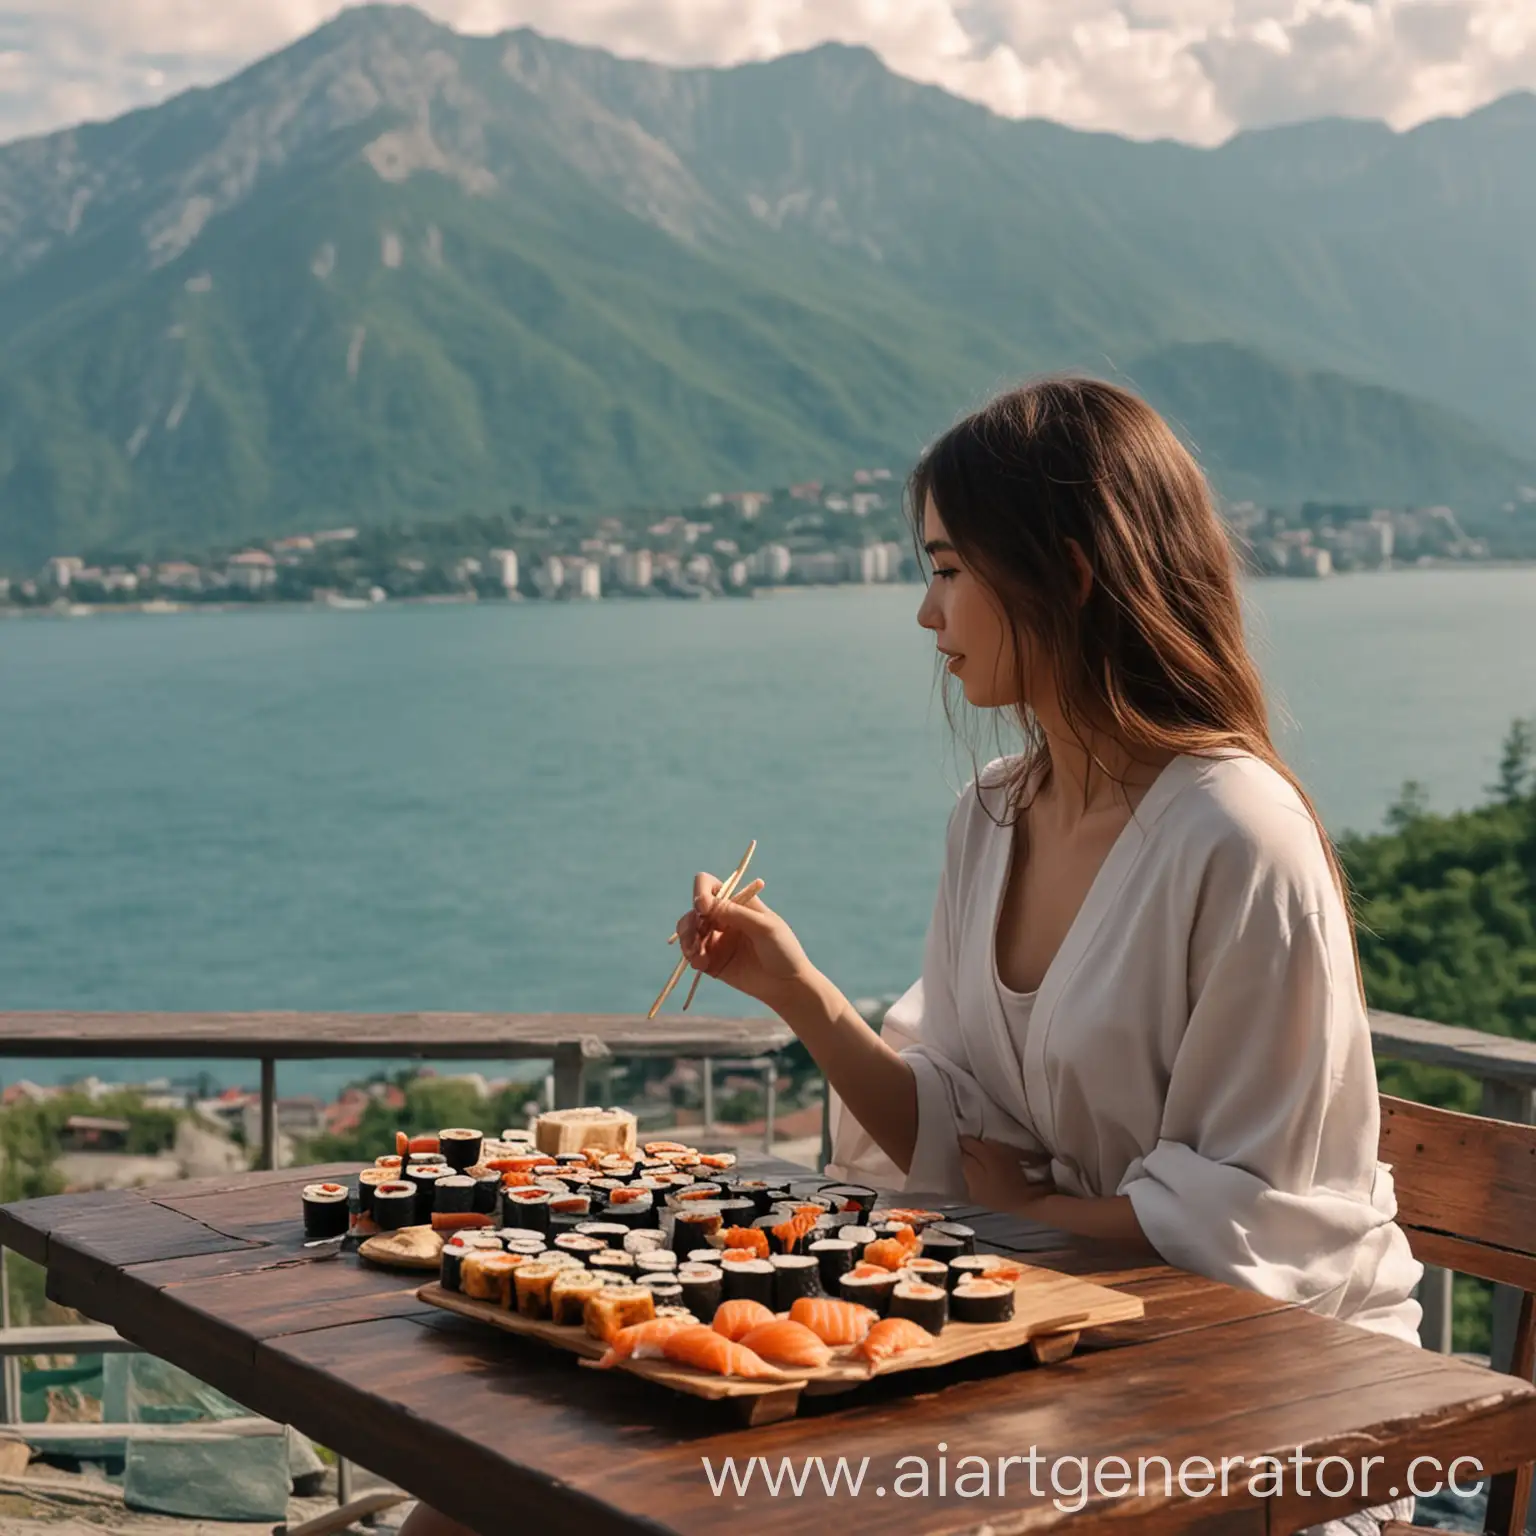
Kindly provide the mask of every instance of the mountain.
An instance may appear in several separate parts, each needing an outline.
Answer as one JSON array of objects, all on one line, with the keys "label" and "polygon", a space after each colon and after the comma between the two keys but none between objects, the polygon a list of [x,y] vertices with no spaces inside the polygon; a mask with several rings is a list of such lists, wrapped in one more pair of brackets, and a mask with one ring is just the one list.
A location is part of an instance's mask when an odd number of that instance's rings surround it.
[{"label": "mountain", "polygon": [[708,489],[841,473],[858,461],[903,465],[938,430],[993,389],[1039,368],[1077,367],[1131,380],[1177,417],[1227,493],[1272,499],[1497,500],[1536,478],[1536,276],[1523,258],[1536,236],[1536,96],[1404,133],[1344,120],[1239,136],[1215,151],[1014,121],[890,73],[870,51],[834,45],[736,69],[671,70],[518,32],[463,38],[408,7],[365,6],[218,85],[115,120],[0,147],[0,559],[32,564],[53,551],[121,543],[168,548],[322,525],[506,506],[692,501]]}]

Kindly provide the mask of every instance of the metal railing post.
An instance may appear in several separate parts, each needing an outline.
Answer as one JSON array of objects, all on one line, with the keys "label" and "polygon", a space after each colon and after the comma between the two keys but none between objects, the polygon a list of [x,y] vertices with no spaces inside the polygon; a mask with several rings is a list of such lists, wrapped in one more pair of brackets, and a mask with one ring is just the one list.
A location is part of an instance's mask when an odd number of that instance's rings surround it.
[{"label": "metal railing post", "polygon": [[772,1156],[773,1148],[774,1126],[776,1110],[776,1066],[770,1059],[764,1062],[765,1090],[765,1110],[764,1153]]},{"label": "metal railing post", "polygon": [[260,1064],[261,1078],[261,1136],[260,1167],[269,1170],[277,1169],[278,1162],[275,1060],[270,1057],[263,1057]]},{"label": "metal railing post", "polygon": [[[20,1421],[19,1364],[8,1354],[3,1361],[3,1370],[0,1374],[0,1422],[12,1424]],[[0,1245],[0,1330],[8,1331],[11,1325],[11,1316],[8,1266],[6,1250]]]},{"label": "metal railing post", "polygon": [[344,1457],[337,1456],[337,1505],[344,1505],[350,1502],[352,1495],[352,1468],[350,1462]]},{"label": "metal railing post", "polygon": [[1418,1293],[1422,1314],[1419,1332],[1422,1348],[1448,1355],[1453,1350],[1453,1273],[1441,1267],[1426,1265]]},{"label": "metal railing post", "polygon": [[[1490,1367],[1508,1373],[1512,1368],[1522,1293],[1518,1288],[1496,1283],[1493,1292],[1491,1314]],[[1487,1117],[1523,1124],[1536,1123],[1536,1089],[1488,1078],[1483,1080],[1480,1113]]]},{"label": "metal railing post", "polygon": [[702,1133],[706,1136],[712,1133],[714,1115],[713,1096],[713,1059],[707,1056],[702,1059]]},{"label": "metal railing post", "polygon": [[820,1144],[817,1174],[824,1174],[831,1159],[830,1096],[831,1092],[830,1083],[823,1079],[823,1100],[821,1111]]}]

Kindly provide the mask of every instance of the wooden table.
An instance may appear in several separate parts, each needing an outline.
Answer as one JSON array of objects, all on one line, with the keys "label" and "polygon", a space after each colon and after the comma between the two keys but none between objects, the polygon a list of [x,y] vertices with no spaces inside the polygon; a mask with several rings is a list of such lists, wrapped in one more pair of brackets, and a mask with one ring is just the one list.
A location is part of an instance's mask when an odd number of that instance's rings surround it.
[{"label": "wooden table", "polygon": [[586,1065],[614,1057],[655,1056],[693,1058],[753,1055],[784,1049],[795,1037],[778,1017],[721,1018],[674,1011],[650,1020],[632,1015],[444,1013],[386,1014],[267,1012],[219,1013],[53,1012],[0,1012],[0,1057],[22,1058],[243,1059],[261,1063],[263,1167],[275,1166],[275,1063],[281,1060],[397,1058],[441,1060],[552,1059],[554,1066],[555,1108],[577,1107],[585,1102],[582,1084]]},{"label": "wooden table", "polygon": [[[319,1259],[302,1247],[299,1185],[352,1166],[241,1175],[146,1189],[61,1196],[0,1208],[0,1242],[47,1266],[49,1294],[219,1387],[254,1411],[290,1424],[483,1532],[787,1532],[830,1518],[842,1533],[1017,1532],[1060,1528],[1208,1532],[1215,1536],[1286,1532],[1385,1498],[1416,1456],[1476,1456],[1489,1472],[1513,1467],[1536,1443],[1536,1391],[1512,1379],[1014,1219],[951,1204],[989,1246],[1121,1287],[1144,1298],[1146,1317],[1087,1336],[1072,1360],[1022,1372],[1002,1358],[969,1362],[927,1382],[896,1376],[844,1397],[809,1399],[799,1418],[751,1430],[724,1423],[716,1406],[579,1366],[572,1357],[424,1307],[413,1294],[421,1278],[367,1268],[354,1256]],[[1144,1495],[1133,1492],[1138,1458],[1292,1457],[1376,1457],[1369,1494],[1252,1497],[1240,1472],[1226,1497],[1201,1495],[1201,1467],[1186,1467],[1187,1489],[1167,1488],[1155,1462]],[[804,1496],[710,1491],[701,1459],[780,1457],[870,1458],[864,1492],[825,1497],[814,1477]],[[954,1480],[962,1457],[1040,1456],[1036,1494],[1025,1463],[1013,1464],[1006,1497],[938,1493],[939,1444]],[[1124,1457],[1132,1473],[1132,1497],[1096,1497],[1073,1515],[1074,1457],[1091,1458],[1111,1481],[1121,1475],[1109,1457]],[[894,1496],[908,1455],[928,1458],[929,1497]],[[741,1160],[744,1172],[788,1169],[761,1158]]]}]

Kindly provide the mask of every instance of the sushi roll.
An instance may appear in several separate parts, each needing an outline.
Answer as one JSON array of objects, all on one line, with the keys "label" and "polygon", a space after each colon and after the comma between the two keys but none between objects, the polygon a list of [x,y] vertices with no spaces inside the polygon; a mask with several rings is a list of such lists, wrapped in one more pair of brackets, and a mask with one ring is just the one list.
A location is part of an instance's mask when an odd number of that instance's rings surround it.
[{"label": "sushi roll", "polygon": [[590,1218],[591,1208],[591,1196],[583,1193],[554,1194],[548,1206],[552,1220],[556,1217],[577,1217],[583,1220]]},{"label": "sushi roll", "polygon": [[587,1298],[583,1311],[583,1324],[588,1334],[605,1343],[610,1343],[622,1328],[652,1320],[656,1314],[656,1304],[651,1292],[643,1286],[618,1284],[605,1286]]},{"label": "sushi roll", "polygon": [[443,1244],[441,1255],[439,1283],[444,1291],[461,1292],[461,1263],[464,1256],[473,1250],[456,1238]]},{"label": "sushi roll", "polygon": [[975,1229],[965,1223],[950,1221],[936,1221],[924,1227],[921,1234],[925,1242],[932,1234],[939,1234],[957,1239],[962,1243],[962,1254],[969,1255],[975,1254]]},{"label": "sushi roll", "polygon": [[518,1226],[504,1226],[496,1230],[495,1234],[505,1246],[532,1242],[542,1246],[546,1245],[546,1235],[538,1230],[520,1225]]},{"label": "sushi roll", "polygon": [[474,1180],[462,1174],[455,1174],[437,1179],[435,1183],[433,1212],[470,1212],[473,1208],[475,1187]]},{"label": "sushi roll", "polygon": [[584,1167],[588,1164],[585,1154],[579,1151],[567,1151],[554,1153],[554,1161],[561,1166]]},{"label": "sushi roll", "polygon": [[497,1214],[499,1193],[501,1188],[501,1174],[495,1170],[483,1170],[472,1175],[475,1186],[471,1208],[477,1212],[493,1215]]},{"label": "sushi roll", "polygon": [[619,1246],[625,1251],[638,1255],[666,1248],[667,1236],[657,1228],[642,1228],[625,1233]]},{"label": "sushi roll", "polygon": [[429,1164],[408,1164],[404,1171],[405,1180],[413,1186],[415,1193],[415,1211],[414,1220],[417,1225],[429,1223],[436,1202],[435,1188],[437,1181],[449,1173],[446,1165],[439,1163]]},{"label": "sushi roll", "polygon": [[605,1251],[605,1245],[601,1239],[587,1234],[573,1232],[557,1235],[552,1240],[551,1247],[556,1251],[569,1253],[576,1256],[585,1266],[593,1255]]},{"label": "sushi roll", "polygon": [[358,1174],[358,1209],[360,1215],[371,1218],[373,1213],[372,1206],[373,1190],[378,1184],[391,1181],[395,1176],[387,1170],[376,1167],[365,1167]]},{"label": "sushi roll", "polygon": [[560,1266],[540,1260],[529,1260],[515,1268],[512,1278],[515,1291],[516,1309],[520,1315],[534,1319],[548,1319],[551,1315],[553,1284],[562,1272]]},{"label": "sushi roll", "polygon": [[893,1270],[877,1275],[871,1274],[859,1275],[851,1272],[841,1276],[838,1282],[838,1296],[843,1300],[865,1306],[882,1317],[888,1314],[898,1277]]},{"label": "sushi roll", "polygon": [[845,1212],[854,1211],[866,1218],[877,1200],[877,1191],[871,1187],[848,1184],[823,1187],[818,1193],[820,1197],[832,1201],[832,1208],[836,1211]]},{"label": "sushi roll", "polygon": [[720,1303],[720,1297],[725,1285],[725,1278],[718,1264],[679,1264],[677,1271],[677,1284],[682,1287],[683,1304],[701,1322],[709,1323]]},{"label": "sushi roll", "polygon": [[723,1197],[724,1192],[719,1183],[692,1181],[685,1188],[669,1187],[664,1201],[668,1208],[675,1210],[686,1207],[690,1202],[707,1200],[714,1201]]},{"label": "sushi roll", "polygon": [[939,1333],[947,1320],[948,1308],[948,1292],[942,1288],[923,1280],[908,1278],[897,1278],[891,1297],[888,1315],[895,1318],[907,1318],[933,1334]]},{"label": "sushi roll", "polygon": [[640,1277],[638,1283],[650,1291],[655,1305],[659,1307],[666,1305],[682,1305],[683,1290],[680,1283],[671,1274],[653,1274]]},{"label": "sushi roll", "polygon": [[669,1249],[656,1249],[633,1255],[636,1274],[641,1277],[649,1274],[672,1273],[679,1267],[679,1260],[677,1255]]},{"label": "sushi roll", "polygon": [[776,1273],[773,1264],[766,1260],[747,1260],[740,1262],[721,1266],[722,1287],[721,1300],[751,1299],[769,1307],[773,1306]]},{"label": "sushi roll", "polygon": [[505,1143],[532,1146],[534,1139],[534,1134],[532,1130],[527,1128],[508,1128],[501,1131],[499,1139]]},{"label": "sushi roll", "polygon": [[350,1226],[349,1193],[346,1186],[332,1182],[318,1182],[304,1186],[302,1193],[304,1229],[307,1238],[319,1239],[343,1236]]},{"label": "sushi roll", "polygon": [[548,1190],[535,1187],[503,1188],[501,1195],[501,1219],[503,1226],[523,1226],[531,1228],[540,1233],[547,1233],[549,1226],[549,1206],[552,1196]]},{"label": "sushi roll", "polygon": [[925,1256],[911,1258],[900,1270],[900,1278],[915,1278],[948,1290],[950,1279],[950,1270],[947,1262]]},{"label": "sushi roll", "polygon": [[542,1238],[510,1240],[504,1244],[504,1251],[526,1258],[542,1258],[550,1251]]},{"label": "sushi roll", "polygon": [[439,1143],[442,1160],[457,1172],[462,1172],[479,1162],[484,1138],[480,1130],[455,1127],[439,1131]]},{"label": "sushi roll", "polygon": [[740,1178],[728,1181],[724,1186],[725,1192],[733,1199],[746,1199],[751,1201],[757,1215],[766,1214],[772,1201],[769,1184],[764,1179]]},{"label": "sushi roll", "polygon": [[723,1197],[711,1202],[721,1215],[723,1227],[750,1226],[756,1219],[758,1215],[754,1202],[749,1199],[724,1193]]},{"label": "sushi roll", "polygon": [[584,1269],[562,1269],[554,1279],[550,1293],[551,1318],[556,1324],[580,1326],[583,1322],[586,1302],[605,1287],[605,1277]]},{"label": "sushi roll", "polygon": [[512,1277],[520,1267],[528,1261],[513,1255],[483,1250],[469,1250],[460,1260],[460,1280],[462,1292],[467,1298],[488,1301],[509,1309],[512,1302]]},{"label": "sushi roll", "polygon": [[948,1286],[952,1290],[965,1280],[972,1278],[983,1278],[996,1262],[996,1256],[989,1254],[962,1255],[951,1260],[948,1266],[949,1271]]},{"label": "sushi roll", "polygon": [[950,1294],[949,1305],[951,1315],[956,1322],[981,1324],[1005,1322],[1012,1318],[1014,1311],[1014,1287],[1002,1281],[967,1276],[959,1282]]},{"label": "sushi roll", "polygon": [[533,1187],[545,1189],[554,1195],[562,1195],[570,1193],[570,1187],[563,1178],[555,1174],[545,1173],[534,1176]]},{"label": "sushi roll", "polygon": [[657,1219],[652,1195],[650,1191],[624,1186],[610,1192],[603,1212],[605,1219],[612,1223],[622,1225],[628,1230],[655,1226]]},{"label": "sushi roll", "polygon": [[672,1249],[681,1257],[695,1249],[707,1245],[709,1237],[720,1230],[722,1223],[719,1212],[711,1207],[685,1208],[675,1214],[672,1231]]},{"label": "sushi roll", "polygon": [[704,1167],[719,1172],[731,1170],[736,1166],[738,1159],[736,1153],[729,1151],[705,1152],[700,1154],[700,1164]]},{"label": "sushi roll", "polygon": [[637,1272],[637,1261],[635,1256],[616,1249],[605,1249],[588,1257],[587,1262],[590,1269],[610,1280],[632,1280]]},{"label": "sushi roll", "polygon": [[931,1226],[920,1235],[920,1247],[923,1255],[947,1265],[951,1260],[965,1255],[965,1245],[960,1237],[935,1231]]},{"label": "sushi roll", "polygon": [[773,1299],[770,1304],[775,1311],[788,1311],[794,1301],[802,1297],[815,1297],[822,1294],[818,1259],[807,1254],[783,1254],[773,1256],[768,1260],[773,1272]]},{"label": "sushi roll", "polygon": [[836,1296],[838,1292],[838,1282],[842,1275],[852,1269],[857,1261],[859,1250],[856,1244],[844,1238],[824,1238],[811,1243],[807,1251],[818,1263],[822,1289],[828,1296]]},{"label": "sushi roll", "polygon": [[[835,1181],[819,1178],[791,1180],[787,1186],[787,1194],[792,1201],[801,1202],[818,1197],[824,1197],[827,1190],[837,1187]],[[831,1208],[832,1203],[829,1199],[827,1208]]]},{"label": "sushi roll", "polygon": [[374,1186],[372,1202],[373,1219],[381,1231],[397,1230],[415,1224],[416,1188],[406,1181],[388,1181]]},{"label": "sushi roll", "polygon": [[855,1243],[861,1251],[867,1245],[877,1240],[877,1234],[871,1226],[856,1224],[851,1224],[839,1228],[836,1235],[840,1238]]},{"label": "sushi roll", "polygon": [[718,1268],[722,1261],[723,1255],[722,1250],[712,1246],[707,1246],[692,1250],[682,1257],[682,1263],[711,1265]]},{"label": "sushi roll", "polygon": [[392,1174],[399,1175],[403,1166],[403,1160],[401,1156],[392,1154],[376,1157],[375,1166]]},{"label": "sushi roll", "polygon": [[602,1240],[605,1246],[624,1247],[628,1230],[624,1225],[615,1222],[594,1220],[578,1224],[575,1230],[580,1234],[598,1237]]}]

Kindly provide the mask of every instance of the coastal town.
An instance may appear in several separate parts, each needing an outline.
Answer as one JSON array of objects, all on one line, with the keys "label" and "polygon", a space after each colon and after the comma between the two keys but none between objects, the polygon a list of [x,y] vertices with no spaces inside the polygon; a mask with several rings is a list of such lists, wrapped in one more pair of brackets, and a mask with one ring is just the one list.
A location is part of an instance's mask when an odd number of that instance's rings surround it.
[{"label": "coastal town", "polygon": [[[204,554],[157,558],[55,553],[34,571],[0,575],[0,612],[88,613],[104,607],[166,613],[193,606],[288,602],[361,609],[389,601],[461,602],[482,600],[589,601],[607,598],[744,598],[782,587],[921,582],[924,572],[889,468],[856,469],[844,485],[807,481],[772,490],[714,491],[693,508],[613,514],[529,513],[522,509],[405,526],[346,526],[296,533]],[[1312,504],[1281,510],[1241,501],[1225,510],[1239,550],[1253,575],[1320,578],[1344,572],[1494,560],[1512,553],[1466,531],[1454,508],[1401,509]]]}]

